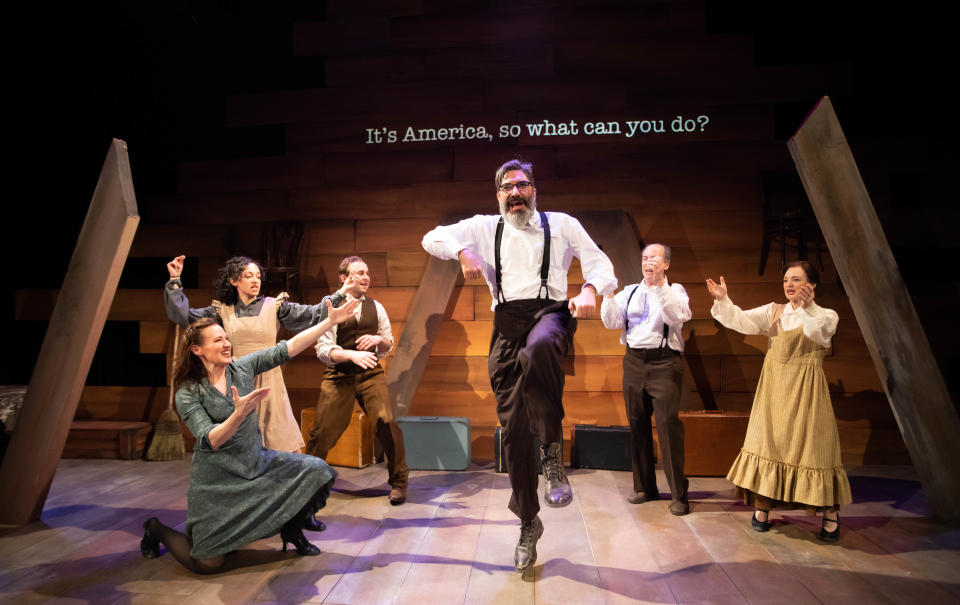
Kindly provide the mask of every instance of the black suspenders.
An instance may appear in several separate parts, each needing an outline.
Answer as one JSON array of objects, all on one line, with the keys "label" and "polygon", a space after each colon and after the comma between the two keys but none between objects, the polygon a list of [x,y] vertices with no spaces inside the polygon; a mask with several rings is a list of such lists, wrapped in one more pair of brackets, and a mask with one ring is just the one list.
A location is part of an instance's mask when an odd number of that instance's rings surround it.
[{"label": "black suspenders", "polygon": [[[625,331],[629,331],[629,306],[632,298],[640,286],[638,284],[631,292],[628,297],[624,310],[624,319]],[[663,336],[659,348],[663,348],[668,345],[669,326],[664,321],[663,326]]]},{"label": "black suspenders", "polygon": [[[541,291],[545,294],[544,298],[548,298],[549,294],[547,286],[547,282],[549,270],[550,254],[550,239],[551,235],[549,223],[545,214],[543,211],[538,211],[543,229],[544,235],[543,257],[541,265],[540,280],[540,287],[538,290],[537,300],[541,300]],[[495,263],[497,298],[499,303],[505,303],[506,301],[502,293],[502,278],[500,250],[502,235],[504,227],[504,220],[502,215],[498,221],[495,238]]]}]

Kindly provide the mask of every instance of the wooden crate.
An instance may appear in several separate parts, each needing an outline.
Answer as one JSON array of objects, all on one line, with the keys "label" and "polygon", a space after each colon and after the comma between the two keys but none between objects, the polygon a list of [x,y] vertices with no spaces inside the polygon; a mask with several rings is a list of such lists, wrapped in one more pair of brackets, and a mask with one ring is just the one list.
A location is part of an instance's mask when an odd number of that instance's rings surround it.
[{"label": "wooden crate", "polygon": [[[335,445],[328,453],[326,460],[329,465],[353,468],[362,468],[373,463],[374,459],[374,438],[373,419],[363,412],[357,405],[355,407],[350,423]],[[301,410],[301,429],[303,437],[305,443],[309,442],[310,434],[313,427],[316,414],[315,408],[308,407]]]},{"label": "wooden crate", "polygon": [[106,421],[73,421],[62,456],[68,458],[137,459],[141,457],[149,434],[152,429],[152,424],[148,422]]},{"label": "wooden crate", "polygon": [[[684,472],[689,476],[726,476],[743,443],[750,414],[745,412],[703,411],[680,411],[680,418],[684,426],[684,445],[685,457]],[[656,439],[656,429],[654,435]]]}]

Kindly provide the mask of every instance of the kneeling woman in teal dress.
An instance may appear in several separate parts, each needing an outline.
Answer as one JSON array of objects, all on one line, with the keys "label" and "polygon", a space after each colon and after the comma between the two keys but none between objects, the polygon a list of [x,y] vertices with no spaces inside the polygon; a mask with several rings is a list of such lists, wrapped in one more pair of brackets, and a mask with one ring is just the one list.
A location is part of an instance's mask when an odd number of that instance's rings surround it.
[{"label": "kneeling woman in teal dress", "polygon": [[232,358],[232,347],[222,327],[212,317],[199,320],[188,329],[175,376],[177,411],[196,439],[189,486],[186,535],[164,525],[155,517],[145,521],[141,552],[146,559],[159,556],[162,543],[185,568],[203,575],[221,570],[226,554],[258,540],[280,533],[284,551],[289,541],[300,555],[313,556],[321,551],[307,540],[301,530],[312,528],[313,516],[324,505],[337,472],[318,457],[265,449],[262,444],[256,408],[270,388],[253,389],[255,376],[280,365],[316,342],[317,338],[334,325],[354,315],[357,300],[329,310],[328,318],[288,340],[237,359]]}]

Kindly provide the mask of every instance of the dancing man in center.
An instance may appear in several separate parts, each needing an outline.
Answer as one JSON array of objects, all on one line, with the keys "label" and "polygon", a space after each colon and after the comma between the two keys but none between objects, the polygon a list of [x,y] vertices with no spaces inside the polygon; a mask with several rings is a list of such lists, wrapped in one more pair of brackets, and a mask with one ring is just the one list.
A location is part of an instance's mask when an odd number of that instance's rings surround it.
[{"label": "dancing man in center", "polygon": [[[545,483],[544,501],[551,506],[565,506],[573,500],[562,462],[563,374],[560,362],[571,346],[578,319],[595,316],[597,294],[609,294],[617,285],[612,264],[575,218],[562,213],[537,211],[533,166],[515,158],[500,167],[494,176],[500,215],[477,215],[452,225],[438,227],[424,235],[423,247],[432,255],[445,260],[459,259],[465,279],[485,278],[493,298],[494,324],[488,361],[488,370],[503,431],[503,448],[512,489],[509,509],[521,519],[521,535],[515,551],[515,569],[521,572],[532,567],[536,560],[536,544],[544,529],[539,516],[537,455],[542,463]],[[585,282],[577,296],[567,300],[567,272],[574,256],[579,257]]]},{"label": "dancing man in center", "polygon": [[371,282],[369,268],[359,256],[348,256],[341,261],[338,268],[341,289],[321,300],[321,310],[328,304],[338,305],[345,301],[362,300],[355,313],[355,320],[348,320],[320,336],[316,344],[317,357],[327,365],[316,410],[315,422],[306,449],[307,453],[324,459],[348,427],[356,399],[367,414],[375,418],[375,432],[383,448],[387,463],[390,505],[400,505],[406,501],[408,476],[402,431],[397,424],[380,358],[388,354],[394,345],[390,321],[382,304],[366,295]]}]

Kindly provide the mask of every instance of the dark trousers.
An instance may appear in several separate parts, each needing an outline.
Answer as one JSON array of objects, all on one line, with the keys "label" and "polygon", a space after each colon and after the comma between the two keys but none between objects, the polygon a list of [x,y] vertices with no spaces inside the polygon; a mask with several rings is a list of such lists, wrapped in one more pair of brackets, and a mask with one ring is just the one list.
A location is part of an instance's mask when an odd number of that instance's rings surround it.
[{"label": "dark trousers", "polygon": [[537,455],[534,444],[537,438],[544,445],[562,441],[562,420],[564,415],[562,397],[565,378],[561,366],[561,359],[569,350],[577,323],[567,310],[567,302],[526,300],[503,303],[497,305],[488,363],[491,384],[497,403],[497,412],[503,431],[503,449],[512,489],[509,509],[523,521],[532,520],[539,512]]},{"label": "dark trousers", "polygon": [[407,488],[408,475],[402,432],[396,422],[388,391],[383,368],[378,364],[375,368],[353,372],[345,372],[332,368],[327,368],[316,410],[315,423],[305,452],[325,459],[351,421],[355,398],[367,414],[375,418],[375,432],[384,450],[388,473],[388,483],[393,487]]},{"label": "dark trousers", "polygon": [[655,475],[651,415],[655,413],[662,462],[667,481],[674,499],[687,499],[688,480],[684,474],[684,429],[679,417],[679,410],[683,368],[680,354],[669,349],[638,350],[628,349],[623,359],[623,389],[627,418],[631,432],[632,446],[631,450],[634,490],[652,496],[658,494]]}]

